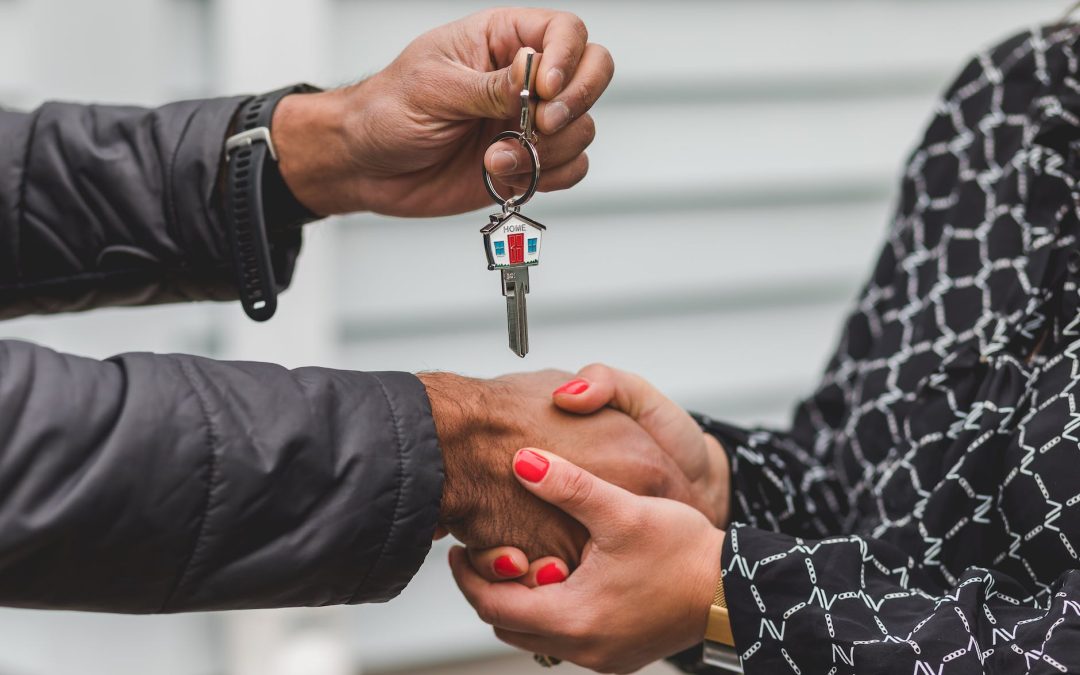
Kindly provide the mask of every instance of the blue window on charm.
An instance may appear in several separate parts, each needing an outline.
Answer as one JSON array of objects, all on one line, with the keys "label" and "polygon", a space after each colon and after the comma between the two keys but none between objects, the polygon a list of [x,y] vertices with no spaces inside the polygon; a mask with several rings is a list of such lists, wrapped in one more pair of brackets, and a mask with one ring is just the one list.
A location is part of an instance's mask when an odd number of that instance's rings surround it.
[{"label": "blue window on charm", "polygon": [[505,248],[505,242],[499,241],[494,242],[495,254],[498,257],[502,257],[506,255]]},{"label": "blue window on charm", "polygon": [[529,238],[528,241],[528,254],[536,254],[537,252],[538,238]]}]

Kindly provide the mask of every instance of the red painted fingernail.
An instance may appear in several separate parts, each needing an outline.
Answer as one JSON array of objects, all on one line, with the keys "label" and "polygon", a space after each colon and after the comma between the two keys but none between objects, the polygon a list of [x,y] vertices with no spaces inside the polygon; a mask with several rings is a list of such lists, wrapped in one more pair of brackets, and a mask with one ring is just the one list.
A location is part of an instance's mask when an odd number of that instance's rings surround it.
[{"label": "red painted fingernail", "polygon": [[541,586],[546,585],[563,582],[566,578],[564,572],[554,563],[550,563],[537,571],[536,578],[537,584]]},{"label": "red painted fingernail", "polygon": [[493,566],[495,572],[498,576],[506,578],[514,578],[520,576],[521,572],[513,561],[509,555],[504,555],[495,559]]},{"label": "red painted fingernail", "polygon": [[567,394],[568,395],[579,395],[583,393],[588,389],[590,385],[587,381],[580,379],[576,379],[568,382],[557,389],[553,392],[553,395]]},{"label": "red painted fingernail", "polygon": [[549,468],[549,461],[541,455],[531,450],[521,450],[514,465],[514,469],[518,476],[530,482],[537,483],[544,478]]}]

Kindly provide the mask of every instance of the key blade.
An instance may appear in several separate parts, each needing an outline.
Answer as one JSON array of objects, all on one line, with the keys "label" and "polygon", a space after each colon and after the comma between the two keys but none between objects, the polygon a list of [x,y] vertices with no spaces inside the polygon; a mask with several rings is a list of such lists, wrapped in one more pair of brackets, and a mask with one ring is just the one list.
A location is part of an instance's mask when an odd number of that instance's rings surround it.
[{"label": "key blade", "polygon": [[523,359],[526,355],[528,350],[527,339],[527,334],[523,335],[518,302],[516,296],[511,296],[506,298],[507,308],[507,319],[510,350]]},{"label": "key blade", "polygon": [[523,359],[529,351],[526,296],[528,292],[528,268],[513,269],[503,270],[503,292],[506,297],[507,309],[507,322],[510,350]]}]

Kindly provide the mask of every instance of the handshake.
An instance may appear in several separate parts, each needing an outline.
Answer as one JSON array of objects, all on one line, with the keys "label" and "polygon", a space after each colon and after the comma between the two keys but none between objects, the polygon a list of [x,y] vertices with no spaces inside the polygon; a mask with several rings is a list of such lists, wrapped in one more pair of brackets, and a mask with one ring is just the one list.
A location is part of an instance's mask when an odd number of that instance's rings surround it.
[{"label": "handshake", "polygon": [[482,619],[493,625],[499,638],[515,646],[607,672],[628,672],[700,642],[719,574],[723,532],[729,513],[728,464],[723,448],[684,411],[640,377],[597,364],[572,375],[554,370],[477,380],[440,372],[419,375],[428,391],[445,462],[445,486],[436,538],[450,533],[468,547],[452,549],[451,563],[457,582]]}]

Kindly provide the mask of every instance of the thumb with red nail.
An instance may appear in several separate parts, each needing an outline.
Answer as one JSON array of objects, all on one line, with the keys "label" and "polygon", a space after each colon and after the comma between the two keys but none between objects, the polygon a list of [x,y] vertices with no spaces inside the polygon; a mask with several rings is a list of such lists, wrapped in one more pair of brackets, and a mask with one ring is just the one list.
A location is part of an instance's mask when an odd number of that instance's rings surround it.
[{"label": "thumb with red nail", "polygon": [[696,509],[676,501],[634,495],[547,451],[523,448],[513,459],[513,473],[525,489],[579,521],[590,533],[579,567],[567,578],[559,562],[551,561],[530,570],[531,584],[491,582],[475,570],[463,548],[451,550],[451,564],[455,580],[482,620],[494,626],[497,638],[522,649],[555,657],[601,672],[628,673],[698,643],[703,633],[719,576],[724,534]]},{"label": "thumb with red nail", "polygon": [[642,377],[601,364],[592,364],[580,370],[575,377],[553,391],[552,400],[559,409],[579,415],[591,415],[607,407],[624,413],[640,425],[677,465],[691,485],[691,498],[688,502],[703,512],[717,527],[726,527],[729,519],[730,503],[730,469],[726,453],[716,438],[704,431],[691,415]]}]

